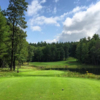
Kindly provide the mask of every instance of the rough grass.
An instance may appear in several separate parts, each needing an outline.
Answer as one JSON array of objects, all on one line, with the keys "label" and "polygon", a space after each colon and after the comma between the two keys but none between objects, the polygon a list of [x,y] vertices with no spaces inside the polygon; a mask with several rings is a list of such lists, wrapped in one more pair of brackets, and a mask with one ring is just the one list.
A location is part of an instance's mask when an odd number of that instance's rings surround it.
[{"label": "rough grass", "polygon": [[100,100],[100,81],[96,80],[85,79],[77,78],[70,78],[52,77],[46,77],[40,76],[42,77],[19,77],[5,78],[1,78],[0,81],[0,100]]},{"label": "rough grass", "polygon": [[67,70],[67,71],[52,70],[39,70],[33,67],[27,66],[21,66],[23,67],[19,69],[19,73],[18,74],[16,69],[16,71],[11,71],[13,72],[6,70],[7,71],[2,70],[4,71],[0,71],[0,77],[19,77],[34,76],[45,76],[43,77],[47,76],[45,77],[52,77],[50,76],[54,77],[52,76],[57,77],[68,77],[83,78],[87,78],[96,79],[100,79],[100,75],[96,75],[92,73],[89,73],[87,70],[85,74],[82,74],[78,72],[72,72]]}]

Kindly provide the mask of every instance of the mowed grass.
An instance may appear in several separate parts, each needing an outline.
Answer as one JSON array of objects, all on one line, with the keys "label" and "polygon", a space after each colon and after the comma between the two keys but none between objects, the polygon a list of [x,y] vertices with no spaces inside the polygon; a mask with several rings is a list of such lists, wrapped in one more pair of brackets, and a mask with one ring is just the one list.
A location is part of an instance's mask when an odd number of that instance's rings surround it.
[{"label": "mowed grass", "polygon": [[[0,71],[0,100],[100,100],[100,80],[84,78],[80,78],[68,77],[69,75],[67,74],[75,74],[67,71],[49,70],[38,70],[37,67],[33,67],[34,62],[32,63],[30,63],[29,66],[23,66],[19,69],[19,73],[15,72],[5,72],[4,70]],[[44,64],[48,64],[44,66],[50,65],[49,64],[54,67],[57,66],[62,65],[63,62],[63,66],[67,65],[68,67],[73,66],[80,66],[80,65],[82,66],[77,60],[73,58],[69,58],[67,61],[55,62],[47,62],[47,63],[43,62],[43,66]],[[40,63],[42,62],[36,62],[38,67],[39,64],[39,66],[41,65]],[[78,75],[77,73],[76,77]]]},{"label": "mowed grass", "polygon": [[65,71],[61,71],[51,70],[48,71],[44,70],[40,71],[42,70],[37,70],[39,71],[34,71],[28,72],[30,71],[24,72],[22,72],[17,75],[24,76],[43,76],[41,77],[45,76],[43,77],[47,76],[45,77],[51,76],[49,77],[53,76],[54,76],[54,77],[59,75],[59,76],[65,73],[63,72]]},{"label": "mowed grass", "polygon": [[65,60],[67,61],[62,61],[48,62],[30,62],[29,65],[32,66],[39,68],[39,67],[46,68],[95,68],[99,66],[88,65],[80,63],[76,58],[70,57]]},{"label": "mowed grass", "polygon": [[35,76],[37,77],[19,77],[5,78],[1,78],[0,81],[0,100],[100,100],[100,81],[98,80],[85,79],[77,78],[71,78],[53,77],[48,77],[40,76],[42,77]]},{"label": "mowed grass", "polygon": [[[71,65],[70,62],[72,62],[77,63],[77,59],[71,57],[69,58],[65,61],[61,61],[49,62],[30,62],[29,65],[31,66],[32,65],[38,67],[52,68],[60,68],[69,67],[67,66]],[[70,66],[70,67],[71,67],[71,66]]]}]

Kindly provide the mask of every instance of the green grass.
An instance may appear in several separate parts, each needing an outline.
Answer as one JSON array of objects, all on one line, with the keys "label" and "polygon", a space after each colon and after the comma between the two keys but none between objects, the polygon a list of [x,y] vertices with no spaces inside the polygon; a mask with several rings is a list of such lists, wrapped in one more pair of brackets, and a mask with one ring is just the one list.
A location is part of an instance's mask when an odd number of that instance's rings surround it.
[{"label": "green grass", "polygon": [[52,76],[59,76],[63,74],[64,72],[65,71],[61,71],[49,70],[50,71],[42,70],[43,71],[40,70],[38,71],[34,71],[28,72],[30,71],[26,72],[22,72],[18,74],[21,76],[47,76],[45,77]]},{"label": "green grass", "polygon": [[99,66],[88,65],[84,64],[83,64],[77,61],[78,60],[72,57],[69,57],[66,61],[62,61],[50,62],[30,62],[29,65],[32,66],[39,68],[41,67],[46,68],[67,68],[65,67],[70,68],[94,68],[95,66],[95,68]]},{"label": "green grass", "polygon": [[62,68],[67,66],[68,65],[72,65],[68,62],[71,61],[72,61],[76,63],[77,61],[77,59],[73,58],[69,57],[71,58],[69,58],[65,61],[61,61],[51,62],[30,62],[30,67],[31,65],[35,66],[42,67],[42,66],[48,68],[55,68],[53,67],[57,68],[55,67],[59,68],[57,67]]},{"label": "green grass", "polygon": [[[0,81],[0,100],[100,100],[100,81],[96,80],[87,79],[75,78],[70,78],[52,77],[46,77],[40,76],[42,77],[19,77],[5,78],[1,78]],[[61,90],[64,89],[63,91]]]},{"label": "green grass", "polygon": [[[38,62],[30,63],[29,66],[23,66],[19,69],[19,73],[15,72],[5,71],[3,71],[8,69],[4,68],[6,69],[1,69],[0,74],[0,100],[100,100],[100,80],[96,80],[96,79],[100,79],[100,77],[99,75],[95,75],[91,73],[83,74],[85,75],[74,72],[67,71],[49,70],[38,70],[37,67],[33,67],[34,63],[35,63],[36,66],[40,66],[44,65],[50,67],[52,66],[53,68],[56,66],[64,66],[73,67],[73,68],[81,66],[82,67],[81,63],[77,62],[77,60],[73,58],[70,58],[66,60],[68,61],[52,62]],[[90,78],[96,78],[94,79],[88,79]],[[79,78],[80,76],[82,78]],[[77,76],[78,78],[76,78]],[[63,88],[63,92],[62,90]]]},{"label": "green grass", "polygon": [[43,70],[35,70],[34,68],[30,69],[21,69],[23,68],[19,69],[19,73],[16,72],[18,71],[13,72],[15,71],[11,72],[10,71],[6,72],[0,72],[0,77],[20,77],[33,76],[48,76],[46,77],[51,76],[60,76],[65,73],[64,72],[64,71],[48,70],[49,71]]}]

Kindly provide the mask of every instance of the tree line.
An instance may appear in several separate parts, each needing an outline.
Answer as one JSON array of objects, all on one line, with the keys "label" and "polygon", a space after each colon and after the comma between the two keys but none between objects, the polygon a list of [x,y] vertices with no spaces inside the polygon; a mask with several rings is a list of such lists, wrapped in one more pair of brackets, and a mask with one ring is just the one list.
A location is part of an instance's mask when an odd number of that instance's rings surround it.
[{"label": "tree line", "polygon": [[27,7],[28,3],[23,0],[9,0],[9,5],[7,9],[8,10],[1,10],[0,8],[0,67],[4,67],[8,66],[10,69],[11,70],[15,70],[16,65],[21,64],[24,62],[32,62],[36,61],[40,62],[59,61],[66,60],[69,56],[77,58],[80,62],[88,64],[99,65],[100,65],[100,38],[98,34],[94,34],[92,38],[88,37],[89,38],[83,38],[78,42],[68,42],[62,43],[64,42],[50,43],[43,42],[33,43],[28,43],[26,40],[27,35],[25,31],[23,30],[27,27],[24,15],[24,13],[27,9]]},{"label": "tree line", "polygon": [[81,41],[77,42],[67,42],[63,43],[59,42],[61,43],[56,42],[58,43],[53,43],[39,42],[36,44],[37,43],[32,43],[28,44],[32,47],[33,47],[33,50],[32,49],[28,52],[33,51],[33,56],[32,53],[29,58],[31,59],[27,61],[32,61],[32,62],[36,61],[40,62],[41,60],[41,62],[54,61],[59,61],[66,60],[69,56],[77,58],[78,60],[79,61],[85,64],[100,65],[100,38],[98,34],[94,34],[93,37],[83,38],[79,40]]},{"label": "tree line", "polygon": [[95,65],[100,65],[100,38],[98,34],[94,34],[92,38],[89,37],[87,38],[80,39],[80,40],[77,45],[76,52],[76,56],[79,61],[83,63]]},{"label": "tree line", "polygon": [[[71,56],[75,57],[75,51],[77,44],[78,43],[74,42],[69,43],[71,42],[61,43],[56,42],[58,43],[51,43],[41,42],[36,43],[38,44],[32,43],[28,44],[32,47],[33,47],[33,49],[34,55],[32,56],[30,52],[31,59],[27,61],[32,61],[33,62],[34,61],[43,62],[58,61],[66,60],[66,57],[67,59],[70,55]],[[29,52],[32,51],[31,49]]]}]

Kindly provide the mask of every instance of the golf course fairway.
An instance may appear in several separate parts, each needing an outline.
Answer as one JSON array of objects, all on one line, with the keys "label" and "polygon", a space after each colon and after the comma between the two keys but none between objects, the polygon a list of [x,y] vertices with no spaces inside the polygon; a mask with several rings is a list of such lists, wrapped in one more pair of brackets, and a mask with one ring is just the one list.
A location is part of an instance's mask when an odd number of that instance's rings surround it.
[{"label": "golf course fairway", "polygon": [[28,76],[26,77],[17,77],[1,78],[0,81],[0,100],[100,100],[100,81],[98,80],[91,79],[77,78],[70,78],[58,77],[36,76]]}]

